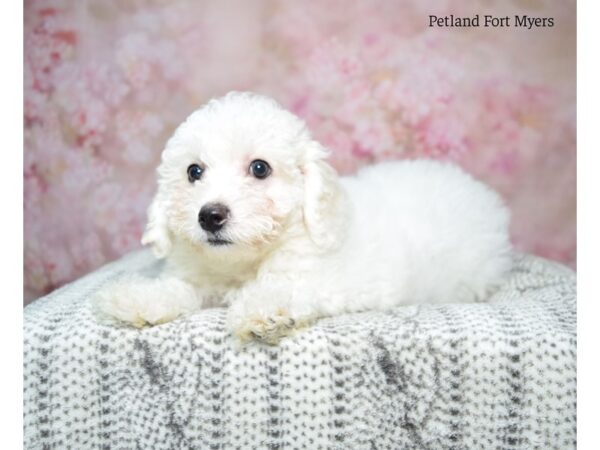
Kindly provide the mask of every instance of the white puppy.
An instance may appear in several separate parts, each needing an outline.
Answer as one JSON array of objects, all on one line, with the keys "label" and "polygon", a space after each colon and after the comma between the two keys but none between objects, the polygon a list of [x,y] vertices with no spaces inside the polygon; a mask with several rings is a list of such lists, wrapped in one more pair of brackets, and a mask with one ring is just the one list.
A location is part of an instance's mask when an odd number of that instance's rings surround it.
[{"label": "white puppy", "polygon": [[511,263],[507,211],[498,195],[453,165],[427,160],[383,163],[361,170],[356,176],[339,178],[325,160],[327,151],[311,137],[304,123],[272,100],[252,93],[232,93],[210,102],[190,116],[167,143],[159,168],[158,191],[148,211],[149,220],[142,242],[152,245],[157,258],[168,258],[159,278],[128,277],[106,288],[99,297],[98,307],[105,313],[136,326],[162,323],[207,306],[228,305],[228,326],[232,334],[243,341],[254,338],[271,343],[320,317],[425,302],[470,302],[482,300],[501,282]]}]

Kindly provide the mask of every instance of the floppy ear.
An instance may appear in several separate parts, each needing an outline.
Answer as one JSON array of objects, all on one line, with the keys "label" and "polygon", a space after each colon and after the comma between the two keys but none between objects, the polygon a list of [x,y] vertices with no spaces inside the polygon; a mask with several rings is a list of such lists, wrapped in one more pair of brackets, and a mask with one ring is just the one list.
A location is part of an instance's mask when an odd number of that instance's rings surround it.
[{"label": "floppy ear", "polygon": [[159,182],[158,190],[147,212],[148,220],[145,231],[140,242],[144,245],[151,245],[154,255],[158,258],[163,258],[167,256],[171,249],[172,245],[170,234],[167,226],[166,207],[166,200]]},{"label": "floppy ear", "polygon": [[324,250],[332,249],[341,243],[348,215],[346,194],[340,185],[336,171],[325,161],[328,152],[317,142],[311,140],[302,169],[304,176],[304,201],[303,210],[304,222],[312,241]]}]

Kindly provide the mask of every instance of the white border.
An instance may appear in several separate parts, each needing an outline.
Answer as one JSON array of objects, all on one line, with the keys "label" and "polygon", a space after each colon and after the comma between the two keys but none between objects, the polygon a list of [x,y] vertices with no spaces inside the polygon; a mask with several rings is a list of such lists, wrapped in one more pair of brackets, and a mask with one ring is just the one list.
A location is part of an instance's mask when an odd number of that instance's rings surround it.
[{"label": "white border", "polygon": [[2,410],[2,448],[22,448],[23,442],[23,368],[22,301],[23,293],[23,114],[23,2],[4,2],[1,7],[0,18],[2,67],[0,80],[1,96],[0,120],[2,137],[2,162],[0,166],[0,206],[2,213],[0,236],[2,285],[2,322],[1,331],[2,367],[0,384],[1,388],[0,394]]},{"label": "white border", "polygon": [[600,205],[599,198],[600,159],[598,155],[600,148],[600,117],[594,110],[600,103],[600,99],[598,85],[600,81],[600,62],[598,56],[600,52],[600,9],[597,2],[590,0],[578,3],[577,119],[578,163],[577,171],[578,213],[577,217],[578,253],[578,440],[578,448],[593,448],[598,442],[598,368],[600,357],[600,343],[598,337],[600,312],[598,295],[599,291],[600,275],[598,270],[600,222]]}]

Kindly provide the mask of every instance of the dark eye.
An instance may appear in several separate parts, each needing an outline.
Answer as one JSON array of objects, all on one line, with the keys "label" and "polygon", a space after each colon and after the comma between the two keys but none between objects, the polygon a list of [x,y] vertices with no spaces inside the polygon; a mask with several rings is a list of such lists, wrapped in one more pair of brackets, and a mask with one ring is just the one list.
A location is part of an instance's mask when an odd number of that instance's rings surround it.
[{"label": "dark eye", "polygon": [[189,181],[193,183],[194,182],[200,179],[204,170],[197,164],[193,164],[188,167],[187,172]]},{"label": "dark eye", "polygon": [[263,179],[269,176],[271,172],[271,169],[268,163],[262,160],[254,160],[250,165],[249,170],[251,174],[255,177],[259,179]]}]

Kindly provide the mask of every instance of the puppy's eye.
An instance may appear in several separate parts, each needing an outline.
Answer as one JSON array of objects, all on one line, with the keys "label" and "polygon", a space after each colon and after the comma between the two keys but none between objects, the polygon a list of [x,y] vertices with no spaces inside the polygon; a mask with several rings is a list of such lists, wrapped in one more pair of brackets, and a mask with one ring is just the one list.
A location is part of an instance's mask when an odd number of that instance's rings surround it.
[{"label": "puppy's eye", "polygon": [[200,179],[204,170],[204,169],[197,164],[193,164],[188,167],[187,172],[189,181],[193,183],[194,182]]},{"label": "puppy's eye", "polygon": [[254,160],[250,165],[249,170],[251,174],[255,177],[259,179],[263,179],[269,176],[271,172],[271,169],[268,163],[262,160]]}]

